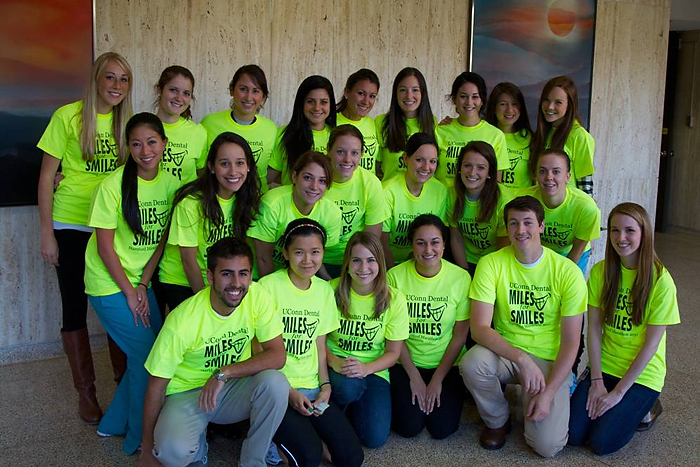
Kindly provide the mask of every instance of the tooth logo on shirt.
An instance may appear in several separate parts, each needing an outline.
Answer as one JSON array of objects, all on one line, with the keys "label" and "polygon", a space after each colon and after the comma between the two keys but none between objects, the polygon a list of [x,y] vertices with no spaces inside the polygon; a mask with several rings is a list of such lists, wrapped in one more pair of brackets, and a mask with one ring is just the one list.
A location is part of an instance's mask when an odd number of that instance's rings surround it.
[{"label": "tooth logo on shirt", "polygon": [[259,161],[260,156],[262,155],[263,149],[264,148],[260,147],[251,151],[254,159],[257,164]]},{"label": "tooth logo on shirt", "polygon": [[522,159],[522,155],[518,157],[509,159],[510,164],[509,169],[510,171],[514,170]]},{"label": "tooth logo on shirt", "polygon": [[365,336],[366,336],[368,340],[373,341],[377,334],[380,329],[381,329],[382,325],[381,323],[380,323],[375,326],[371,328],[365,328]]},{"label": "tooth logo on shirt", "polygon": [[343,221],[347,224],[352,224],[353,221],[359,211],[359,208],[355,208],[351,210],[348,211],[344,211],[342,206],[341,208]]},{"label": "tooth logo on shirt", "polygon": [[427,311],[430,316],[437,322],[439,322],[442,318],[444,312],[448,304],[444,304],[440,306],[435,308],[429,303],[427,307]]},{"label": "tooth logo on shirt", "polygon": [[536,308],[540,311],[542,311],[546,305],[548,300],[551,296],[551,293],[549,293],[544,296],[540,297],[535,297],[534,300],[534,304]]}]

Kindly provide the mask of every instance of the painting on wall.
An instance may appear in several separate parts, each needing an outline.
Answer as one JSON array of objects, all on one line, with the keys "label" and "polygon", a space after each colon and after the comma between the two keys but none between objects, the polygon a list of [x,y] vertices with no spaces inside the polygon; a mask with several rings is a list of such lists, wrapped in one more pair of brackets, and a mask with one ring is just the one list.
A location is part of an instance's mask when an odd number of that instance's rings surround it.
[{"label": "painting on wall", "polygon": [[573,79],[577,86],[579,101],[579,115],[584,126],[588,129],[590,104],[596,0],[472,0],[472,36],[470,56],[471,70],[483,76],[490,91],[496,84],[506,81],[514,83],[521,89],[525,97],[528,111],[533,127],[536,120],[540,95],[545,83],[555,76],[566,75]]},{"label": "painting on wall", "polygon": [[36,204],[37,183],[42,154],[36,146],[52,114],[58,107],[81,98],[93,62],[93,0],[4,0],[0,5],[0,17],[7,19],[0,30],[0,167],[0,206]]}]

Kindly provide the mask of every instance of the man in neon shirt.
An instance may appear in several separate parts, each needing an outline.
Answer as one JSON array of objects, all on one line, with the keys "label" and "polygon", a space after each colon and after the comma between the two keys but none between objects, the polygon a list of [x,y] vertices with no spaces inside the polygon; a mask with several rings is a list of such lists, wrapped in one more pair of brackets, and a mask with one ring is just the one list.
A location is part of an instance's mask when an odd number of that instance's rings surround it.
[{"label": "man in neon shirt", "polygon": [[[145,364],[150,376],[145,400],[142,451],[140,465],[158,465],[155,460],[166,466],[207,462],[206,426],[210,422],[227,424],[250,418],[250,429],[242,447],[239,465],[265,465],[264,459],[272,438],[287,409],[289,388],[288,380],[277,370],[285,365],[286,353],[282,337],[283,325],[279,311],[275,310],[271,298],[263,288],[252,281],[253,254],[246,242],[229,237],[217,242],[208,249],[207,278],[210,285],[182,303],[168,315],[167,323],[159,335]],[[263,350],[252,355],[251,344],[256,337]]]},{"label": "man in neon shirt", "polygon": [[474,398],[485,427],[480,438],[481,445],[488,449],[499,449],[504,445],[510,428],[509,407],[501,388],[502,384],[512,383],[521,384],[522,390],[525,441],[542,457],[552,457],[566,445],[568,437],[570,387],[573,380],[571,370],[578,348],[583,316],[587,305],[587,292],[583,276],[572,261],[542,246],[540,237],[544,230],[544,211],[541,203],[531,196],[523,196],[510,201],[503,210],[511,245],[486,256],[479,261],[469,295],[471,302],[471,333],[477,344],[468,351],[460,364],[463,380]]}]

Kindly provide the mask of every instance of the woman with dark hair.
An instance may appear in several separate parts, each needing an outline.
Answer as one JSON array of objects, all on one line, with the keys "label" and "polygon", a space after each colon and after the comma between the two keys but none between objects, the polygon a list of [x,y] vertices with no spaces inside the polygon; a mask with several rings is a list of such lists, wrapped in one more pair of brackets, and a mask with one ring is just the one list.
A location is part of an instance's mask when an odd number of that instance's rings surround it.
[{"label": "woman with dark hair", "polygon": [[444,185],[433,178],[438,164],[438,151],[437,144],[433,135],[420,132],[411,136],[408,141],[402,159],[407,169],[403,175],[399,175],[384,183],[384,187],[387,217],[382,226],[382,239],[387,265],[391,267],[408,259],[411,252],[411,247],[407,235],[408,224],[420,214],[431,213],[443,219],[446,215],[448,200],[448,192]]},{"label": "woman with dark hair", "polygon": [[360,443],[347,419],[337,405],[330,402],[332,388],[328,373],[326,354],[326,335],[339,327],[338,315],[335,309],[332,288],[329,283],[315,276],[323,264],[324,246],[326,239],[325,229],[313,219],[301,218],[289,223],[282,238],[282,246],[288,267],[266,276],[258,282],[269,291],[276,308],[281,311],[287,355],[286,363],[281,370],[290,383],[289,406],[273,440],[286,455],[291,466],[318,466],[321,462],[324,442],[328,447],[334,465],[352,467],[361,465],[364,457]]},{"label": "woman with dark hair", "polygon": [[666,369],[666,328],[680,323],[676,287],[670,274],[657,257],[653,242],[653,224],[644,208],[634,203],[623,203],[613,209],[608,218],[608,238],[606,244],[605,259],[594,266],[588,283],[588,333],[589,373],[577,387],[572,397],[568,444],[581,446],[588,440],[595,454],[604,455],[618,451],[630,441],[643,418],[657,402],[665,381]]},{"label": "woman with dark hair", "polygon": [[209,145],[220,134],[227,131],[235,133],[243,137],[251,147],[263,193],[267,191],[267,173],[268,163],[275,144],[277,133],[276,124],[271,120],[258,114],[269,95],[266,77],[262,69],[256,65],[246,65],[239,68],[235,73],[229,85],[229,92],[231,96],[231,109],[213,113],[202,119],[201,124],[207,131]]},{"label": "woman with dark hair", "polygon": [[450,194],[450,203],[448,207],[448,224],[451,230],[450,241],[454,262],[459,266],[465,269],[473,276],[480,258],[508,244],[507,234],[503,216],[503,207],[512,197],[510,191],[497,182],[496,156],[491,145],[482,141],[470,141],[460,152],[456,165],[459,175]]},{"label": "woman with dark hair", "polygon": [[87,224],[95,229],[88,243],[85,255],[85,291],[103,326],[127,356],[127,369],[115,392],[113,400],[98,427],[98,436],[125,436],[123,448],[127,454],[132,455],[140,446],[142,431],[143,404],[148,377],[144,364],[162,324],[154,293],[149,284],[163,249],[163,240],[174,195],[179,186],[178,180],[160,170],[160,162],[167,143],[162,123],[158,117],[149,113],[142,113],[132,116],[126,126],[126,140],[131,156],[100,184],[93,197]]},{"label": "woman with dark hair", "polygon": [[155,87],[157,96],[154,105],[156,109],[156,115],[161,119],[168,139],[168,143],[161,162],[161,167],[179,180],[183,185],[196,179],[198,171],[204,168],[207,151],[207,132],[201,125],[193,122],[191,109],[194,98],[194,88],[195,80],[190,70],[181,66],[173,65],[164,69]]},{"label": "woman with dark hair", "polygon": [[335,301],[338,308],[340,327],[327,336],[327,356],[331,384],[333,389],[332,400],[344,410],[362,444],[370,448],[381,447],[388,439],[391,423],[391,406],[388,368],[394,365],[399,357],[402,341],[408,337],[408,318],[405,299],[402,293],[386,282],[386,268],[381,244],[378,238],[369,232],[357,232],[350,239],[346,248],[340,277],[331,282],[335,290]]},{"label": "woman with dark hair", "polygon": [[328,79],[322,76],[314,75],[308,77],[299,85],[293,107],[292,115],[289,124],[280,128],[274,150],[269,161],[267,180],[270,187],[291,184],[291,171],[298,158],[305,152],[311,150],[326,153],[331,130],[336,126],[336,104],[332,85]]},{"label": "woman with dark hair", "polygon": [[[66,105],[56,110],[37,146],[43,153],[38,186],[38,201],[41,232],[40,247],[42,259],[56,268],[61,299],[62,316],[61,335],[64,350],[68,358],[75,388],[79,394],[78,414],[88,424],[97,424],[103,414],[96,397],[95,375],[87,325],[88,300],[84,290],[85,250],[92,231],[87,222],[91,196],[98,185],[125,160],[127,153],[124,137],[125,126],[132,114],[132,70],[125,58],[115,52],[106,52],[95,60],[83,99]],[[109,337],[109,348],[116,380],[120,379],[125,369],[124,355]],[[60,166],[62,181],[54,190],[55,180]]]},{"label": "woman with dark hair", "polygon": [[341,125],[332,130],[329,142],[328,157],[331,162],[333,185],[327,192],[327,198],[335,203],[342,213],[342,222],[340,239],[336,245],[328,248],[324,260],[327,272],[333,277],[338,277],[346,245],[350,237],[356,232],[362,230],[373,233],[377,237],[381,236],[382,224],[386,217],[385,201],[381,183],[375,175],[359,166],[363,147],[363,137],[359,130],[351,125]]},{"label": "woman with dark hair", "polygon": [[230,132],[225,132],[216,137],[210,148],[205,169],[197,180],[181,188],[173,201],[172,215],[167,242],[160,266],[160,281],[166,303],[171,311],[182,302],[206,286],[207,249],[223,237],[234,236],[245,241],[249,228],[258,212],[260,203],[260,190],[255,163],[248,143],[240,136]]},{"label": "woman with dark hair", "polygon": [[595,147],[595,139],[582,127],[578,113],[578,105],[577,88],[572,79],[566,76],[559,76],[548,81],[543,88],[538,107],[537,127],[531,141],[530,152],[534,157],[530,158],[529,167],[532,176],[536,177],[538,168],[537,158],[545,149],[550,148],[565,152],[571,161],[571,183],[588,194],[593,195],[593,181],[592,176],[595,171],[593,162]]},{"label": "woman with dark hair", "polygon": [[500,173],[509,167],[507,148],[503,132],[483,119],[483,107],[487,102],[487,94],[486,83],[479,74],[471,72],[462,72],[454,81],[447,99],[454,104],[458,117],[443,125],[437,126],[436,135],[440,150],[439,159],[440,164],[436,176],[441,181],[448,187],[452,186],[458,170],[455,163],[461,150],[468,142],[476,140],[488,142],[493,147],[497,157],[497,168],[500,182]]},{"label": "woman with dark hair", "polygon": [[[261,200],[260,213],[250,228],[248,235],[254,241],[258,276],[262,277],[286,266],[280,241],[289,222],[299,218],[311,218],[321,223],[328,235],[325,245],[329,247],[338,243],[341,230],[341,212],[333,202],[324,197],[333,180],[331,165],[327,157],[319,152],[307,151],[297,160],[291,174],[292,184],[275,188],[266,193]],[[329,279],[328,275],[323,266],[320,271],[321,278]]]},{"label": "woman with dark hair", "polygon": [[505,136],[509,160],[509,167],[503,171],[502,183],[509,188],[522,188],[530,186],[534,183],[529,171],[530,147],[532,133],[524,97],[519,88],[515,84],[504,82],[494,86],[487,103],[485,119],[489,123],[499,128]]},{"label": "woman with dark hair", "polygon": [[388,113],[376,117],[376,123],[379,152],[377,158],[377,172],[381,174],[384,181],[389,180],[398,174],[407,171],[402,158],[408,138],[418,132],[434,135],[436,126],[436,120],[431,109],[426,81],[422,73],[417,68],[407,67],[400,71],[393,82],[391,100]]},{"label": "woman with dark hair", "polygon": [[413,252],[413,258],[387,271],[387,282],[405,294],[407,302],[410,328],[409,336],[401,348],[400,364],[389,369],[391,377],[393,430],[405,437],[415,437],[425,427],[434,438],[443,439],[455,432],[458,428],[461,417],[465,388],[456,365],[465,351],[465,344],[469,326],[468,295],[471,279],[466,271],[443,259],[448,231],[444,223],[436,215],[424,214],[414,219],[409,226],[408,233]]},{"label": "woman with dark hair", "polygon": [[375,104],[380,86],[379,78],[374,71],[363,68],[350,75],[347,79],[342,98],[337,102],[337,125],[349,124],[358,128],[362,134],[364,142],[363,153],[360,166],[376,175],[375,161],[378,153],[377,133],[374,120],[368,116]]}]

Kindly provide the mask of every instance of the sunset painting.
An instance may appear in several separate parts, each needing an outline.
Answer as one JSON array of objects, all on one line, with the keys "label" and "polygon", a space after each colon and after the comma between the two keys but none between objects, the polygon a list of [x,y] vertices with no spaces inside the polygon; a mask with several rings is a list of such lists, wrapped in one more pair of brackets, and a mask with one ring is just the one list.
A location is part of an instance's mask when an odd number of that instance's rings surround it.
[{"label": "sunset painting", "polygon": [[552,77],[566,75],[572,78],[577,86],[579,97],[579,113],[584,126],[588,126],[589,117],[595,14],[595,0],[474,0],[473,36],[471,58],[472,70],[482,75],[487,83],[489,90],[500,82],[509,81],[519,86],[525,96],[532,123],[536,120],[538,101],[544,84]]},{"label": "sunset painting", "polygon": [[0,205],[32,204],[36,202],[36,183],[41,157],[36,145],[52,114],[58,107],[81,98],[92,64],[92,0],[5,0],[0,3],[0,15],[3,19],[3,26],[0,30],[0,158],[3,168],[0,178]]}]

